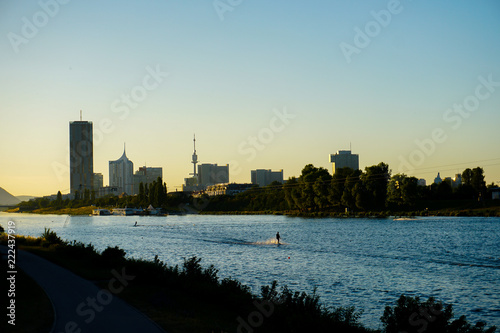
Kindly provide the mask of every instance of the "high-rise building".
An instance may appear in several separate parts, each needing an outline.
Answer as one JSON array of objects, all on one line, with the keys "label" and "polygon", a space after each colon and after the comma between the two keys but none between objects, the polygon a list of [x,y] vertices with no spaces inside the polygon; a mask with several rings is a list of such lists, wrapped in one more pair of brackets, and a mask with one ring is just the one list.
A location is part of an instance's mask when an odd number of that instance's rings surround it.
[{"label": "high-rise building", "polygon": [[259,169],[255,170],[251,170],[251,183],[253,184],[257,184],[261,187],[267,186],[268,185],[275,181],[282,183],[283,183],[283,171],[282,169],[278,171],[274,171],[263,169]]},{"label": "high-rise building", "polygon": [[159,177],[163,179],[162,171],[162,167],[149,167],[143,166],[145,167],[139,167],[139,169],[134,173],[133,178],[133,182],[134,186],[133,190],[133,194],[139,194],[140,183],[146,184],[150,184],[157,180]]},{"label": "high-rise building", "polygon": [[102,173],[94,173],[93,176],[93,189],[97,192],[99,188],[103,187],[103,177]]},{"label": "high-rise building", "polygon": [[216,164],[202,164],[198,166],[198,184],[202,186],[206,186],[211,185],[222,183],[229,183],[229,164],[223,166],[219,166]]},{"label": "high-rise building", "polygon": [[70,122],[70,192],[73,196],[77,191],[82,194],[86,190],[92,190],[93,186],[93,127],[92,122],[86,121],[82,121],[80,118],[80,121],[74,121]]},{"label": "high-rise building", "polygon": [[119,193],[125,192],[126,194],[131,195],[134,193],[133,170],[133,162],[128,159],[124,147],[124,151],[122,155],[118,160],[114,161],[109,161],[109,186],[119,188]]},{"label": "high-rise building", "polygon": [[359,168],[359,155],[357,154],[353,154],[352,155],[351,150],[340,150],[335,154],[330,154],[330,163],[334,163],[333,168],[333,173],[335,173],[337,169],[348,167],[354,170],[358,170]]}]

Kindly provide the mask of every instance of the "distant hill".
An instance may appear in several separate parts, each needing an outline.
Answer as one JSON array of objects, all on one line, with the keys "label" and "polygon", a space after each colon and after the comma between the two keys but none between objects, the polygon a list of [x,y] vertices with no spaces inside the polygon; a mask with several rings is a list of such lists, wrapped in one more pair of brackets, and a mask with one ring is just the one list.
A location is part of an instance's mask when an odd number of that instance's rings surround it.
[{"label": "distant hill", "polygon": [[12,206],[17,204],[21,202],[20,200],[2,188],[0,186],[0,206]]},{"label": "distant hill", "polygon": [[21,201],[28,201],[37,197],[34,196],[24,195],[20,196],[17,196],[15,197]]}]

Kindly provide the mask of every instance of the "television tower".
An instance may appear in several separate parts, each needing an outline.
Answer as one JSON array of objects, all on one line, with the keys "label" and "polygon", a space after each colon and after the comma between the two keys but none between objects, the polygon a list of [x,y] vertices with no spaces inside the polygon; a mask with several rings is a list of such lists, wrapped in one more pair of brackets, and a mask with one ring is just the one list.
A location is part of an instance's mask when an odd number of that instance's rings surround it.
[{"label": "television tower", "polygon": [[198,162],[198,160],[196,152],[196,144],[195,133],[194,136],[193,142],[194,146],[194,152],[192,156],[192,162],[190,163],[193,163],[193,174],[192,172],[193,177],[197,177],[196,168],[196,166]]}]

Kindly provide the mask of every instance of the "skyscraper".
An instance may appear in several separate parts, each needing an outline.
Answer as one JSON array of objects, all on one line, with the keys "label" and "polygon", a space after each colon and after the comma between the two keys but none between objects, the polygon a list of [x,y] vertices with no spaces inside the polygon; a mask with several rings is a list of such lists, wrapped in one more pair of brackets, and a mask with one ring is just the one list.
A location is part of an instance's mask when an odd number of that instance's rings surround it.
[{"label": "skyscraper", "polygon": [[341,150],[334,154],[330,154],[330,162],[334,164],[333,169],[333,173],[335,173],[337,169],[348,167],[354,170],[358,170],[359,168],[359,155],[357,154],[353,154],[352,155],[351,150]]},{"label": "skyscraper", "polygon": [[81,194],[86,190],[92,190],[93,186],[93,127],[92,122],[86,121],[82,121],[80,116],[80,121],[74,121],[70,122],[70,193],[74,195],[77,191]]},{"label": "skyscraper", "polygon": [[113,187],[114,186],[119,188],[119,194],[124,192],[129,195],[133,195],[134,191],[133,168],[133,162],[128,159],[124,147],[124,151],[121,157],[117,160],[113,161],[109,161],[109,186]]}]

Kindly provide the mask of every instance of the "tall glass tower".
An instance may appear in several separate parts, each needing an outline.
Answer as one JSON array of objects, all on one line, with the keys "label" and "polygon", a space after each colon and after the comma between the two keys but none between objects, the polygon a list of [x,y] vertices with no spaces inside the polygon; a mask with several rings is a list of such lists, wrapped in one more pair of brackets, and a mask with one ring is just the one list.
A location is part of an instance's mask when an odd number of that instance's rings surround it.
[{"label": "tall glass tower", "polygon": [[93,123],[88,121],[82,121],[80,118],[80,121],[74,121],[70,122],[70,193],[74,195],[77,190],[82,197],[85,189],[92,190],[93,186]]}]

